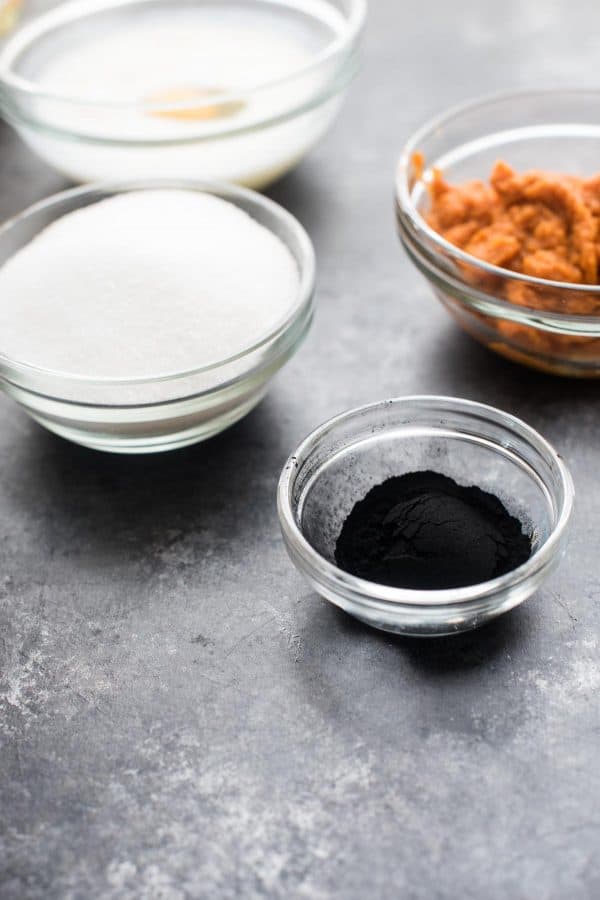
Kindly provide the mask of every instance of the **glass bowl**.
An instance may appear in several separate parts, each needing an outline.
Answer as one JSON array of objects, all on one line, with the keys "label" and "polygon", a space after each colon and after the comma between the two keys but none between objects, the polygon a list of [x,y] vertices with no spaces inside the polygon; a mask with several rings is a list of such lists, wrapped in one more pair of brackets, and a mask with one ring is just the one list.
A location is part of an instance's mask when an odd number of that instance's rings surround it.
[{"label": "glass bowl", "polygon": [[50,430],[77,443],[97,449],[125,453],[147,453],[172,449],[207,439],[241,419],[263,398],[271,378],[297,350],[312,322],[315,275],[315,260],[311,241],[296,219],[274,202],[245,188],[206,182],[170,181],[140,181],[128,183],[94,185],[67,190],[32,206],[0,228],[0,267],[53,221],[73,211],[123,192],[148,189],[183,189],[210,193],[236,205],[273,233],[285,244],[298,265],[300,280],[297,299],[280,322],[240,354],[189,371],[149,372],[147,377],[100,378],[43,369],[3,354],[0,341],[0,387],[23,407],[29,415]]},{"label": "glass bowl", "polygon": [[[423,127],[407,142],[398,164],[396,182],[396,210],[400,238],[411,260],[429,281],[437,297],[466,331],[491,349],[511,359],[548,372],[562,375],[600,377],[600,286],[566,284],[520,275],[488,264],[458,249],[429,227],[423,215],[428,204],[426,181],[433,166],[442,169],[448,182],[459,183],[475,179],[487,180],[494,163],[502,158],[518,171],[540,169],[590,177],[600,171],[600,125],[597,120],[600,90],[551,90],[502,94],[451,110]],[[413,159],[415,152],[423,153],[427,167],[423,177],[414,169]],[[518,304],[505,298],[517,294],[520,298]]]},{"label": "glass bowl", "polygon": [[[293,167],[327,130],[339,109],[349,82],[357,69],[359,45],[366,13],[365,0],[223,0],[215,6],[214,0],[79,0],[63,4],[18,29],[0,54],[0,111],[41,159],[78,182],[123,178],[201,178],[234,182],[256,188],[263,187]],[[165,85],[148,99],[77,95],[77,84],[64,91],[43,89],[43,71],[49,60],[63,57],[92,33],[98,36],[143,28],[158,15],[176,24],[182,15],[213,15],[222,8],[233,26],[266,15],[280,34],[296,33],[309,49],[308,62],[292,63],[289,73],[247,88],[236,86],[207,84],[206,98],[181,84],[165,62]],[[163,79],[161,65],[157,61],[157,71]]]},{"label": "glass bowl", "polygon": [[[519,419],[491,407],[461,399],[432,396],[414,396],[380,402],[343,413],[315,430],[300,446],[286,463],[278,487],[278,509],[285,546],[294,564],[317,592],[361,621],[382,630],[414,636],[440,636],[476,628],[526,600],[546,579],[562,557],[573,504],[573,486],[567,467],[549,444],[535,431]],[[372,487],[391,476],[429,468],[467,485],[474,484],[499,496],[511,514],[519,518],[532,539],[533,553],[527,563],[492,581],[458,589],[425,591],[401,589],[368,582],[339,569],[334,562],[335,543],[348,514]]]}]

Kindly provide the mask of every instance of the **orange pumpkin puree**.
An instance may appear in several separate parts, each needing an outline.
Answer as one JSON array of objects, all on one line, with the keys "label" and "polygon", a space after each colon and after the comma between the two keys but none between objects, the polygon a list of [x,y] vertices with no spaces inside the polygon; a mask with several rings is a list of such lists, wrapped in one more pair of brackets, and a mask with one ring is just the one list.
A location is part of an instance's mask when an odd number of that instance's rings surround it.
[{"label": "orange pumpkin puree", "polygon": [[[600,280],[600,174],[588,179],[570,175],[534,170],[518,174],[506,162],[499,161],[494,166],[488,183],[479,180],[457,185],[448,184],[439,168],[434,170],[428,185],[429,207],[424,214],[429,225],[449,242],[476,258],[506,270],[545,280],[573,284],[598,285]],[[462,263],[459,271],[468,282],[518,305],[573,314],[600,315],[600,291],[581,293],[558,287],[532,284],[484,272],[473,265]],[[501,336],[528,351],[561,356],[570,350],[592,349],[589,339],[577,339],[540,331],[509,321],[487,319],[487,323]],[[421,178],[424,166],[422,154],[414,154],[413,167],[416,178]],[[594,351],[598,353],[598,339],[593,339]]]}]

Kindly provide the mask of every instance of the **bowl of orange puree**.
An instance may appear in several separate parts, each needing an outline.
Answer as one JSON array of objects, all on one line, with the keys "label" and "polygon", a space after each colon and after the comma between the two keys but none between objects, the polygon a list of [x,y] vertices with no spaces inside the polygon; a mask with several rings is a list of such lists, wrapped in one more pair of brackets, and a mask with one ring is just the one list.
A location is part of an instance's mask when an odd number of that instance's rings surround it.
[{"label": "bowl of orange puree", "polygon": [[398,165],[396,183],[396,205],[399,236],[410,258],[429,281],[444,306],[470,335],[496,352],[515,361],[555,374],[584,377],[600,377],[600,123],[597,117],[600,91],[549,90],[502,94],[459,107],[423,127],[406,143]]}]

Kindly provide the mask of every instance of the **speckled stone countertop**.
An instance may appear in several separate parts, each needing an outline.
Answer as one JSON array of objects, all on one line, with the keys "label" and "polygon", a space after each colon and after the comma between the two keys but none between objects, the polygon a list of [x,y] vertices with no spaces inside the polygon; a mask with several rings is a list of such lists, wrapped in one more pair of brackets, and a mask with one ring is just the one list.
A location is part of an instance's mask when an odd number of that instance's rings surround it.
[{"label": "speckled stone countertop", "polygon": [[[319,257],[319,313],[312,335],[259,408],[236,427],[205,445],[154,458],[113,457],[78,448],[44,432],[3,398],[0,437],[0,896],[5,900],[166,900],[238,898],[539,900],[600,897],[600,661],[598,451],[600,444],[600,384],[563,381],[527,372],[484,352],[457,330],[400,251],[394,232],[391,187],[395,157],[404,138],[429,116],[476,93],[520,85],[595,82],[600,14],[596,0],[459,0],[455,3],[372,0],[364,70],[334,131],[298,170],[270,192],[310,230]],[[282,462],[301,437],[328,416],[357,403],[412,392],[442,392],[490,402],[522,416],[552,440],[571,465],[579,496],[570,553],[549,586],[523,607],[482,631],[438,642],[402,640],[361,627],[310,592],[284,556],[273,497]],[[62,181],[28,153],[7,128],[0,129],[0,216],[4,218],[62,186]]]}]

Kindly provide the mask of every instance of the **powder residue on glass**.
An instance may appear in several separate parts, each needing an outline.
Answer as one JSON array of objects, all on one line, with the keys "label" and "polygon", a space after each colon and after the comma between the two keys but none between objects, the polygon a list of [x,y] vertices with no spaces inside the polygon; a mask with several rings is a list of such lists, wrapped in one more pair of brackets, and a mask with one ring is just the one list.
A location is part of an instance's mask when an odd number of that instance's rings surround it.
[{"label": "powder residue on glass", "polygon": [[373,488],[354,507],[345,521],[336,544],[335,556],[338,566],[351,574],[369,581],[395,587],[420,590],[437,590],[463,587],[484,582],[505,574],[527,561],[532,550],[530,537],[524,533],[522,523],[510,513],[496,496],[475,486],[463,486],[445,475],[430,471],[421,471],[390,478]]}]

